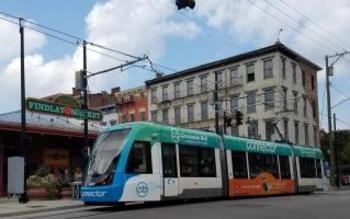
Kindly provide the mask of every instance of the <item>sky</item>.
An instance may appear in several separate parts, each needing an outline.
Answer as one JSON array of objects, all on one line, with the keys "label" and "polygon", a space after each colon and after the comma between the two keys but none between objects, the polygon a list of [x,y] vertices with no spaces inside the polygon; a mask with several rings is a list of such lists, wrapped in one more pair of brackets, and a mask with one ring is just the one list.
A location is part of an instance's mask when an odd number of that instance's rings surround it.
[{"label": "sky", "polygon": [[[24,2],[19,0],[1,0],[0,11],[8,13],[79,37],[95,43],[140,57],[146,54],[154,62],[175,70],[180,70],[208,62],[267,46],[275,42],[279,28],[284,29],[279,38],[284,44],[324,68],[324,57],[350,48],[350,1],[343,0],[196,0],[195,10],[186,9],[178,11],[173,0],[66,0],[54,1],[28,0]],[[64,42],[28,29],[35,28],[41,31],[50,32],[28,23],[24,23],[30,28],[25,28],[26,84],[26,96],[41,97],[56,93],[70,93],[74,83],[74,72],[82,69],[82,48],[76,45],[77,40],[60,35],[72,43]],[[0,20],[0,114],[20,109],[20,83],[19,34],[17,25]],[[155,74],[140,68],[131,68],[124,71],[115,71],[89,79],[89,88],[93,93],[119,86],[123,89],[143,85],[145,80],[154,78]],[[350,54],[335,63],[335,75],[331,79],[332,106],[350,97],[350,75],[348,71],[350,64]],[[88,46],[87,59],[89,73],[115,66],[130,58],[93,46]],[[321,123],[321,127],[327,127],[327,117],[325,87],[325,73],[322,69],[318,74],[319,103]],[[346,101],[333,109],[339,119],[337,125],[341,129],[350,129],[350,101]],[[169,69],[158,67],[159,70],[167,74],[174,72]],[[0,17],[10,19],[1,15]],[[99,54],[94,51],[108,55]]]}]

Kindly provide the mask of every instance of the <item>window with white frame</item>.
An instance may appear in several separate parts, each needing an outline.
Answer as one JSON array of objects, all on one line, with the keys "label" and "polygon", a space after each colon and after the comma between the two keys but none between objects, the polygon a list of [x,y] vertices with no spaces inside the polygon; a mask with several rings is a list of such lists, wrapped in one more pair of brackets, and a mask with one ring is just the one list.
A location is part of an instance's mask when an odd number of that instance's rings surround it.
[{"label": "window with white frame", "polygon": [[217,76],[217,83],[218,89],[222,89],[224,86],[224,76],[223,71],[218,71],[220,72],[216,72]]},{"label": "window with white frame", "polygon": [[255,113],[256,111],[256,92],[254,91],[255,92],[251,92],[247,93],[247,113]]},{"label": "window with white frame", "polygon": [[156,89],[152,89],[151,92],[151,102],[152,104],[156,104],[157,102],[157,90]]},{"label": "window with white frame", "polygon": [[162,89],[162,99],[163,101],[167,101],[168,99],[168,86],[163,86]]},{"label": "window with white frame", "polygon": [[169,112],[168,108],[164,108],[166,109],[162,109],[162,121],[163,123],[168,124],[169,123],[169,119],[168,112]]},{"label": "window with white frame", "polygon": [[151,113],[151,121],[156,122],[157,122],[158,118],[157,117],[157,110],[153,111]]},{"label": "window with white frame", "polygon": [[179,107],[175,107],[174,110],[174,116],[175,124],[181,124],[181,106],[177,106]]},{"label": "window with white frame", "polygon": [[188,104],[187,107],[187,112],[188,122],[193,122],[194,120],[194,104],[192,103],[193,104]]},{"label": "window with white frame", "polygon": [[265,111],[273,110],[274,108],[274,89],[272,88],[270,89],[266,89],[264,95],[264,99]]},{"label": "window with white frame", "polygon": [[231,96],[230,101],[230,107],[231,113],[234,113],[237,109],[238,111],[239,105],[239,96],[237,95],[233,96]]},{"label": "window with white frame", "polygon": [[208,89],[207,82],[207,75],[203,75],[205,76],[201,76],[200,79],[200,85],[201,93],[207,92],[207,87]]},{"label": "window with white frame", "polygon": [[273,77],[273,60],[271,59],[267,60],[265,60],[264,63],[264,79],[268,79]]},{"label": "window with white frame", "polygon": [[208,118],[208,102],[206,101],[202,102],[201,103],[201,119],[203,120],[207,120]]},{"label": "window with white frame", "polygon": [[240,82],[239,81],[238,68],[234,68],[230,69],[230,85],[233,86],[239,85]]},{"label": "window with white frame", "polygon": [[194,82],[192,78],[191,80],[188,80],[187,83],[187,95],[193,95],[194,94],[194,90],[193,83]]},{"label": "window with white frame", "polygon": [[251,82],[255,81],[255,66],[254,64],[250,64],[246,66],[247,76],[247,82]]},{"label": "window with white frame", "polygon": [[180,82],[178,82],[174,84],[174,97],[176,98],[180,98],[181,96]]},{"label": "window with white frame", "polygon": [[252,121],[251,120],[248,124],[248,138],[258,139],[258,121],[256,120]]}]

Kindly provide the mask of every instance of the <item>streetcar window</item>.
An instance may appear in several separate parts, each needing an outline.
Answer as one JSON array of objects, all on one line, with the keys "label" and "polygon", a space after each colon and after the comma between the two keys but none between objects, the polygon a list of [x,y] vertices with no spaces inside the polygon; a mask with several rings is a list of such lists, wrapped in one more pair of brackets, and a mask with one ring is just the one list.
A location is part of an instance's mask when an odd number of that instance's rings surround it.
[{"label": "streetcar window", "polygon": [[277,156],[275,155],[267,154],[253,153],[249,153],[248,155],[249,159],[249,163],[250,177],[254,178],[261,173],[266,172],[271,173],[275,178],[279,178],[278,167],[277,160]]},{"label": "streetcar window", "polygon": [[185,145],[180,145],[179,149],[180,165],[180,173],[182,177],[216,177],[215,153],[214,149],[208,148],[200,147]]},{"label": "streetcar window", "polygon": [[232,163],[234,178],[239,179],[244,178],[248,178],[247,168],[246,157],[246,152],[238,151],[231,151],[232,155]]},{"label": "streetcar window", "polygon": [[148,174],[152,173],[151,152],[150,142],[144,142],[138,141],[136,142],[135,142],[130,152],[128,159],[127,168],[127,172],[132,173],[139,173]]},{"label": "streetcar window", "polygon": [[319,159],[317,159],[316,162],[316,168],[317,174],[317,178],[322,178],[321,164],[321,160]]},{"label": "streetcar window", "polygon": [[281,156],[280,154],[279,159],[280,165],[280,169],[281,179],[290,179],[291,177],[290,167],[289,158],[288,156]]},{"label": "streetcar window", "polygon": [[166,144],[162,143],[162,148],[161,146],[162,154],[163,173],[164,178],[165,177],[177,177],[177,170],[176,153],[175,144]]},{"label": "streetcar window", "polygon": [[312,158],[301,158],[300,156],[299,160],[300,168],[300,172],[301,178],[316,178],[315,160]]}]

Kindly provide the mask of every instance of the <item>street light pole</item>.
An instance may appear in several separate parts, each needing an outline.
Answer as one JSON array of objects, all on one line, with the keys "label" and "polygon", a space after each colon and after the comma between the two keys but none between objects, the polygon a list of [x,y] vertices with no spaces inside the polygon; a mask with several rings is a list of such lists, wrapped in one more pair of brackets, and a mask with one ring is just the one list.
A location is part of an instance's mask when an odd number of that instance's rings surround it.
[{"label": "street light pole", "polygon": [[88,119],[87,115],[88,105],[88,87],[87,68],[87,64],[86,45],[86,41],[83,41],[83,90],[84,102],[83,106],[84,114],[84,149],[87,150],[88,155],[89,155],[90,148],[89,150],[88,130]]},{"label": "street light pole", "polygon": [[24,174],[23,191],[23,195],[22,193],[19,199],[19,203],[24,203],[28,202],[28,198],[26,192],[26,177],[27,173],[26,168],[26,137],[26,120],[25,99],[25,71],[24,40],[24,35],[23,18],[20,18],[19,20],[20,44],[21,70],[21,133],[20,137],[21,155],[23,156],[24,162]]}]

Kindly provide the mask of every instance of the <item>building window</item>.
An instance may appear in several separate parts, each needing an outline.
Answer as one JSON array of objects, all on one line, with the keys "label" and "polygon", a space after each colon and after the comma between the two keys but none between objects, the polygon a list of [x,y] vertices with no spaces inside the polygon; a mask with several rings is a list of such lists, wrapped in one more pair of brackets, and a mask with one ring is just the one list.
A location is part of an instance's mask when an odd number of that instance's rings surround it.
[{"label": "building window", "polygon": [[304,126],[304,133],[305,141],[305,145],[309,145],[309,135],[308,126],[306,123]]},{"label": "building window", "polygon": [[286,79],[286,59],[282,58],[281,60],[282,66],[282,78],[285,79]]},{"label": "building window", "polygon": [[295,144],[299,144],[299,122],[297,121],[295,121],[294,124],[295,140]]},{"label": "building window", "polygon": [[169,122],[168,117],[168,111],[170,110],[166,109],[163,109],[162,112],[162,122],[166,124],[170,123]]},{"label": "building window", "polygon": [[289,139],[289,134],[288,123],[288,119],[284,119],[283,121],[284,129],[284,139],[287,140]]},{"label": "building window", "polygon": [[128,158],[127,165],[126,169],[128,173],[136,173],[141,174],[139,173],[146,174],[151,174],[152,172],[151,151],[151,147],[149,142],[144,142],[138,141],[136,142],[135,142],[131,150]]},{"label": "building window", "polygon": [[316,127],[313,128],[314,136],[314,144],[315,146],[318,145],[318,132]]},{"label": "building window", "polygon": [[174,111],[175,124],[180,124],[181,122],[181,107],[176,107],[175,106]]},{"label": "building window", "polygon": [[266,91],[265,89],[264,97],[265,101],[264,102],[265,107],[265,111],[273,110],[274,106],[274,89],[267,89]]},{"label": "building window", "polygon": [[298,113],[298,92],[294,91],[293,92],[293,108],[295,113]]},{"label": "building window", "polygon": [[311,77],[311,87],[313,91],[315,88],[315,78],[312,74]]},{"label": "building window", "polygon": [[253,64],[248,65],[246,66],[247,72],[247,82],[251,82],[255,81],[255,65]]},{"label": "building window", "polygon": [[239,96],[232,96],[230,99],[230,107],[231,113],[234,113],[237,109],[238,111],[239,105]]},{"label": "building window", "polygon": [[296,66],[294,63],[292,66],[293,72],[292,73],[293,79],[293,83],[296,84],[297,82],[297,77],[296,73],[297,75],[296,70]]},{"label": "building window", "polygon": [[250,121],[248,125],[248,138],[257,139],[258,139],[258,123],[255,119],[254,121]]},{"label": "building window", "polygon": [[249,92],[247,95],[247,113],[255,113],[256,111],[256,92]]},{"label": "building window", "polygon": [[306,82],[306,78],[305,71],[302,71],[302,86],[305,87]]},{"label": "building window", "polygon": [[201,119],[203,120],[207,120],[208,118],[208,102],[201,102]]},{"label": "building window", "polygon": [[216,72],[217,76],[217,85],[218,89],[222,89],[224,86],[224,84],[223,71],[219,71],[221,72]]},{"label": "building window", "polygon": [[156,104],[157,102],[157,91],[158,90],[155,89],[151,90],[151,102],[152,104]]},{"label": "building window", "polygon": [[167,101],[168,99],[168,86],[164,86],[163,88],[162,86],[162,99],[163,101]]},{"label": "building window", "polygon": [[175,83],[174,86],[174,97],[176,98],[180,98],[181,96],[181,94],[180,83]]},{"label": "building window", "polygon": [[274,140],[272,139],[274,132],[275,129],[274,122],[271,120],[267,121],[265,123],[265,128],[266,140],[270,141]]},{"label": "building window", "polygon": [[207,75],[203,76],[200,78],[200,80],[201,86],[200,84],[201,88],[201,93],[203,93],[207,92],[207,87],[208,89],[207,82]]},{"label": "building window", "polygon": [[273,61],[272,59],[270,60],[265,60],[264,63],[264,79],[268,79],[273,77]]},{"label": "building window", "polygon": [[157,122],[157,111],[152,111],[151,114],[151,121],[156,122]]},{"label": "building window", "polygon": [[188,104],[187,107],[187,112],[188,122],[193,122],[194,120],[194,104]]},{"label": "building window", "polygon": [[130,122],[134,122],[135,120],[135,114],[131,113],[133,114],[130,114]]},{"label": "building window", "polygon": [[233,174],[235,179],[244,179],[248,178],[247,163],[246,156],[246,152],[242,151],[231,151],[232,161]]},{"label": "building window", "polygon": [[230,69],[230,84],[231,86],[235,86],[239,84],[238,73],[238,68],[233,68],[235,69]]},{"label": "building window", "polygon": [[288,107],[287,102],[287,98],[288,92],[287,94],[287,89],[288,88],[282,87],[283,97],[283,110],[287,110]]},{"label": "building window", "polygon": [[231,127],[231,135],[234,136],[239,136],[239,127],[235,125],[234,125],[232,126]]},{"label": "building window", "polygon": [[146,112],[140,112],[140,119],[141,121],[145,121],[146,120],[145,113]]},{"label": "building window", "polygon": [[187,95],[193,95],[194,94],[193,81],[194,80],[188,80],[187,83]]},{"label": "building window", "polygon": [[316,102],[314,99],[312,102],[312,106],[313,118],[316,118],[316,113],[317,115],[316,110],[317,110],[316,107]]},{"label": "building window", "polygon": [[304,105],[303,103],[303,109],[304,117],[307,117],[307,100],[305,96],[303,96],[303,101]]}]

